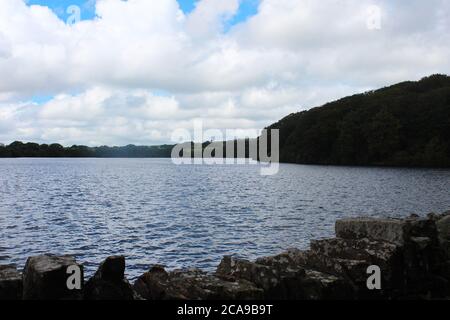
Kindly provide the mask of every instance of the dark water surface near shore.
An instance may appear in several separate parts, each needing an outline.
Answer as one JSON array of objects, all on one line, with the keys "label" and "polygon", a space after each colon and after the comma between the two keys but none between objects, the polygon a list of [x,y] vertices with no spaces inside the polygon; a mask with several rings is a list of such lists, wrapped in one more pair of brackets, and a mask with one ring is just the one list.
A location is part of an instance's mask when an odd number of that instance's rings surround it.
[{"label": "dark water surface near shore", "polygon": [[283,164],[278,174],[273,176],[260,176],[260,166],[249,165],[199,166],[174,166],[169,159],[0,159],[0,264],[15,263],[22,268],[28,256],[44,253],[72,254],[85,264],[88,276],[107,255],[125,254],[127,258],[127,275],[134,278],[148,269],[150,264],[163,264],[169,268],[198,267],[213,271],[223,255],[232,254],[251,259],[260,256],[274,254],[290,247],[307,247],[311,239],[334,236],[334,220],[344,217],[364,215],[371,216],[394,216],[403,217],[413,212],[421,214],[450,210],[450,170],[308,166]]}]

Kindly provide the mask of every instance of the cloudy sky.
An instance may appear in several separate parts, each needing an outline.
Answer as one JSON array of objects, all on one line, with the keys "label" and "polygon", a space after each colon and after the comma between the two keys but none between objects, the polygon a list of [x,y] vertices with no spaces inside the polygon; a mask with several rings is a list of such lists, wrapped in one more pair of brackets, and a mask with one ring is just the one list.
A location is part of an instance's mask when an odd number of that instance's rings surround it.
[{"label": "cloudy sky", "polygon": [[201,119],[207,128],[228,129],[262,128],[291,113],[320,105],[330,100],[405,80],[416,80],[433,73],[450,73],[450,0],[270,0],[96,0],[0,0],[0,142],[9,143],[15,140],[95,145],[154,144],[169,142],[173,130],[181,128],[192,128],[193,121]]}]

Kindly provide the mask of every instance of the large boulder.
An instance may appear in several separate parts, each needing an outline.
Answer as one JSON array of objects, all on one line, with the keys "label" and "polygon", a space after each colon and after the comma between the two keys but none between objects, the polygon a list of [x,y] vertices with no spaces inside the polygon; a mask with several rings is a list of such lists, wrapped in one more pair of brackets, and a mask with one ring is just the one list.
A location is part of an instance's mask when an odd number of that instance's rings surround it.
[{"label": "large boulder", "polygon": [[404,219],[385,218],[381,219],[373,218],[357,218],[341,219],[336,221],[335,226],[336,237],[346,239],[358,240],[359,239],[367,239],[388,242],[399,245],[404,245],[413,237],[429,237],[433,242],[437,242],[437,233],[435,220],[432,218],[422,218],[415,216],[411,216],[410,218]]},{"label": "large boulder", "polygon": [[[77,263],[75,258],[71,256],[58,256],[49,254],[47,255],[42,255],[29,258],[26,263],[23,276],[23,298],[26,300],[77,300],[82,298],[82,285],[84,280],[83,275],[83,266]],[[73,274],[71,268],[75,268],[79,271],[78,280],[81,285],[80,289],[69,287],[68,282]]]},{"label": "large boulder", "polygon": [[327,256],[315,252],[311,250],[306,251],[301,251],[296,259],[300,265],[306,268],[320,271],[321,272],[345,278],[353,283],[364,283],[367,277],[366,274],[367,267],[371,265],[367,260],[349,259],[345,259]]},{"label": "large boulder", "polygon": [[[310,266],[329,273],[345,277],[349,282],[353,284],[357,292],[358,298],[379,298],[384,297],[388,298],[402,295],[404,291],[404,272],[403,247],[393,243],[368,239],[360,239],[356,240],[350,239],[334,238],[330,239],[315,240],[311,242],[311,250],[298,257],[301,262]],[[374,265],[379,267],[381,272],[381,290],[368,290],[367,285],[368,273],[369,267]]]},{"label": "large boulder", "polygon": [[18,300],[22,299],[22,275],[17,271],[16,266],[12,265],[6,265],[4,266],[0,266],[0,300]]},{"label": "large boulder", "polygon": [[357,240],[337,238],[330,238],[332,239],[311,240],[311,250],[321,255],[337,258],[357,260],[365,260],[373,264],[397,264],[401,258],[401,247],[390,242],[371,240],[366,238]]},{"label": "large boulder", "polygon": [[305,272],[305,278],[302,284],[301,291],[304,295],[303,299],[310,300],[341,300],[343,299],[352,300],[356,298],[356,292],[354,287],[346,280],[344,278],[335,276],[314,270],[306,269]]},{"label": "large boulder", "polygon": [[438,237],[440,242],[440,244],[444,251],[446,255],[447,259],[450,259],[450,212],[449,214],[442,217],[438,220],[436,222],[437,229],[438,233]]},{"label": "large boulder", "polygon": [[110,256],[102,262],[94,276],[85,284],[84,297],[87,300],[133,300],[137,298],[130,284],[124,274],[126,265],[124,256]]},{"label": "large boulder", "polygon": [[168,272],[161,266],[153,266],[149,271],[137,279],[133,287],[139,295],[148,300],[254,300],[263,298],[263,291],[248,281],[242,280],[231,281],[222,279],[197,269],[179,270]]},{"label": "large boulder", "polygon": [[[324,239],[311,241],[311,251],[313,256],[327,257],[329,260],[336,259],[336,261],[356,261],[356,263],[348,263],[348,265],[362,265],[362,269],[357,269],[355,274],[351,273],[351,268],[346,267],[348,275],[353,275],[355,280],[367,278],[366,268],[372,265],[378,265],[383,272],[383,279],[386,284],[392,285],[397,282],[396,286],[400,285],[403,267],[403,251],[401,246],[389,242],[364,239],[354,240],[350,239],[334,238],[332,239]],[[331,273],[338,272],[343,272],[342,268],[334,268]]]},{"label": "large boulder", "polygon": [[[309,263],[316,258],[315,251],[333,255],[334,250],[341,254],[348,254],[347,258],[352,257],[380,266],[385,281],[394,297],[444,297],[449,286],[449,279],[445,277],[445,262],[448,257],[446,234],[448,227],[447,214],[441,215],[430,214],[424,218],[413,216],[406,219],[386,219],[358,218],[338,220],[336,224],[336,236],[345,240],[334,240],[334,244],[341,243],[328,250],[322,245],[316,246],[313,241],[313,258],[308,258]],[[395,245],[394,251],[390,250],[388,243]],[[325,261],[330,262],[328,258],[318,258]],[[366,241],[369,241],[368,245],[364,248]]]},{"label": "large boulder", "polygon": [[295,298],[296,290],[292,289],[304,278],[305,270],[297,268],[296,270],[283,269],[266,265],[260,263],[256,263],[241,259],[237,259],[227,256],[223,258],[216,271],[216,275],[224,279],[239,280],[246,280],[252,282],[258,287],[264,290],[265,298],[270,299],[281,299],[289,297]]},{"label": "large boulder", "polygon": [[[306,264],[302,264],[303,258],[305,252],[297,249],[290,249],[278,255],[256,259],[256,263],[264,266],[268,266],[273,269],[275,273],[283,277],[286,280],[279,282],[289,288],[284,299],[324,300],[347,299],[353,299],[355,295],[354,289],[348,281],[341,277],[319,271],[313,268],[308,268]],[[287,271],[291,274],[286,274]]]},{"label": "large boulder", "polygon": [[357,218],[351,218],[349,219],[345,219],[337,220],[335,224],[335,230],[337,238],[352,239],[364,239],[364,238],[389,242],[402,245],[404,243],[406,228],[406,224],[405,220],[393,219]]},{"label": "large boulder", "polygon": [[450,215],[447,215],[436,221],[438,222],[436,222],[438,234],[440,240],[450,240]]},{"label": "large boulder", "polygon": [[255,262],[229,257],[224,257],[217,269],[216,274],[225,279],[238,279],[250,281],[263,290],[265,299],[287,299],[291,300],[316,299],[339,299],[344,296],[349,298],[352,297],[352,288],[341,278],[313,270],[303,268],[292,257],[293,253],[290,251],[276,256],[257,259]]}]

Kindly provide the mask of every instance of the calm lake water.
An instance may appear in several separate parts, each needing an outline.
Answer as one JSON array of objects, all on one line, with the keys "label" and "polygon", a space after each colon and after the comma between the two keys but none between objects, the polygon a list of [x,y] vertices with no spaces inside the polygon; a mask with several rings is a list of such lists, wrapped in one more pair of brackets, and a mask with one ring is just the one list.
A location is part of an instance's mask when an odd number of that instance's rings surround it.
[{"label": "calm lake water", "polygon": [[391,216],[404,217],[414,212],[420,214],[450,210],[450,170],[334,167],[318,166],[281,165],[279,173],[273,176],[260,176],[260,166],[249,165],[207,166],[174,166],[169,159],[0,159],[0,264],[15,263],[22,268],[28,256],[44,253],[73,254],[86,266],[87,275],[96,270],[99,262],[109,255],[124,254],[127,258],[127,274],[132,279],[146,271],[151,264],[163,264],[169,268],[198,267],[213,271],[223,255],[232,254],[250,259],[279,252],[290,247],[306,248],[311,239],[334,236],[334,221],[340,217],[359,216]]}]

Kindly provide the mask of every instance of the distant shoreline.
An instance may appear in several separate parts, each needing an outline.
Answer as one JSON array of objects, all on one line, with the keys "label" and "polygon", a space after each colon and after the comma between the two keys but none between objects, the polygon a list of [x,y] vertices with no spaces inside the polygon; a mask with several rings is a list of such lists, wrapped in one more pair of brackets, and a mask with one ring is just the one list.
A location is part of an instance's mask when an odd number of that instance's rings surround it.
[{"label": "distant shoreline", "polygon": [[[298,163],[292,162],[280,161],[279,164],[286,164],[304,166],[332,167],[353,168],[369,168],[402,169],[422,169],[439,170],[443,170],[447,171],[450,170],[450,167],[444,166],[425,166],[413,165],[409,166],[405,165],[385,165],[381,164],[375,165],[341,164],[332,164],[310,163]],[[7,157],[3,156],[0,156],[0,160],[5,159],[171,159],[170,155],[165,157],[157,156],[99,156],[89,156],[85,157],[81,156],[17,156],[11,156]]]}]

